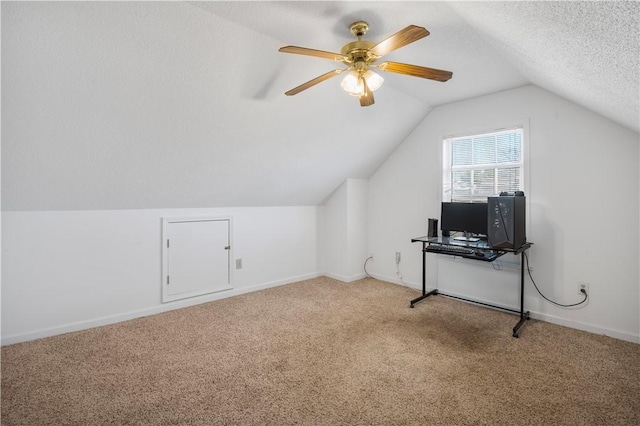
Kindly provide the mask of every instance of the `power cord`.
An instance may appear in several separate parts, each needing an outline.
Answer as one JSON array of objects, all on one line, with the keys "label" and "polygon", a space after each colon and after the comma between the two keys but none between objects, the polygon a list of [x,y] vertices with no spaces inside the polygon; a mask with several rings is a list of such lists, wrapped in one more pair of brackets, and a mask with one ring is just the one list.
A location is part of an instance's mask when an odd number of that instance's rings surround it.
[{"label": "power cord", "polygon": [[369,256],[365,261],[363,267],[365,274],[370,278],[375,279],[374,277],[369,274],[366,268],[367,264],[369,260],[373,259],[373,256]]},{"label": "power cord", "polygon": [[[376,279],[375,277],[371,276],[367,270],[367,264],[369,260],[373,259],[373,256],[369,256],[365,261],[363,267],[365,273],[367,277],[374,279]],[[402,284],[404,284],[403,279],[403,278],[399,269],[399,261],[396,261],[396,265],[397,269],[396,275],[399,279]]]},{"label": "power cord", "polygon": [[400,281],[400,284],[404,285],[404,281],[402,281],[402,275],[400,272],[400,258],[399,258],[396,253],[396,278],[397,276]]},{"label": "power cord", "polygon": [[578,303],[570,304],[561,304],[554,301],[548,298],[544,295],[542,293],[537,286],[532,276],[527,253],[525,252],[523,253],[526,260],[526,268],[529,276],[535,288],[542,297],[549,302],[560,307],[574,307],[582,304],[586,302],[588,298],[588,294],[584,288],[579,290],[584,294],[584,299]]},{"label": "power cord", "polygon": [[399,279],[402,284],[404,285],[403,278],[401,273],[399,269],[399,263],[401,263],[397,260],[396,259],[396,264],[397,270],[396,275]]}]

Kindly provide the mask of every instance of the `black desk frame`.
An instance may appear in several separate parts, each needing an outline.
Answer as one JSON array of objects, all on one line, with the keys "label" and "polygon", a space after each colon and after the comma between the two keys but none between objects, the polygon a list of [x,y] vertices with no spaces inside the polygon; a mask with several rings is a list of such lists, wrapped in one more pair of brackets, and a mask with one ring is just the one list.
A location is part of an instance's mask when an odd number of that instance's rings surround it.
[{"label": "black desk frame", "polygon": [[[432,295],[436,295],[440,294],[444,296],[461,300],[517,314],[521,317],[513,329],[513,337],[519,338],[520,331],[526,321],[530,319],[530,315],[529,311],[524,312],[524,293],[525,271],[525,252],[534,244],[528,242],[524,244],[518,249],[492,248],[487,248],[498,255],[498,258],[503,255],[509,253],[516,255],[521,254],[520,289],[520,309],[516,310],[503,307],[440,292],[437,288],[428,292],[426,290],[426,257],[428,245],[435,243],[442,244],[442,241],[436,237],[419,237],[411,240],[411,242],[421,242],[423,255],[422,264],[422,295],[410,301],[410,308],[414,308],[414,304]],[[437,253],[456,256],[456,254],[442,253]]]}]

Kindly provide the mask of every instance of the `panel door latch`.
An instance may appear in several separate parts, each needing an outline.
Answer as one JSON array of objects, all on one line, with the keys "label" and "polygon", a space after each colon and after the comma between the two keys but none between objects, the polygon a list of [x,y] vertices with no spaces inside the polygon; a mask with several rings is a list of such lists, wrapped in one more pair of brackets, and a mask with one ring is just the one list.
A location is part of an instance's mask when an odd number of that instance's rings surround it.
[{"label": "panel door latch", "polygon": [[225,246],[224,249],[226,250],[230,250],[231,247],[229,246]]}]

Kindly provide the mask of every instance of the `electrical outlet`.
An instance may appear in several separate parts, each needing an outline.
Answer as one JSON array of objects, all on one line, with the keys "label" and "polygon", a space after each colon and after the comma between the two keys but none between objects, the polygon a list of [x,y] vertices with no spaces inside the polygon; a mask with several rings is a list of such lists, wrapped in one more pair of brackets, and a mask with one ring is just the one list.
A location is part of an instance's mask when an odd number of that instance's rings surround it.
[{"label": "electrical outlet", "polygon": [[582,293],[582,289],[583,291],[584,289],[588,296],[589,294],[589,283],[585,282],[579,282],[578,285],[577,290],[579,295],[584,295],[584,293]]},{"label": "electrical outlet", "polygon": [[396,251],[395,256],[396,263],[400,263],[401,259],[401,253]]},{"label": "electrical outlet", "polygon": [[236,269],[242,269],[242,259],[240,258],[241,259],[236,259],[235,261],[236,265]]}]

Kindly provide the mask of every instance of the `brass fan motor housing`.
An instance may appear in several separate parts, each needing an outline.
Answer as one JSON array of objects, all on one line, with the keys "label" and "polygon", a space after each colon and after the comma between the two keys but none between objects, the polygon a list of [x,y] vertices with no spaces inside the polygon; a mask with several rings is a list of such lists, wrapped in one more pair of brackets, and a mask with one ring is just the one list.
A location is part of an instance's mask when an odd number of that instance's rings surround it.
[{"label": "brass fan motor housing", "polygon": [[372,42],[365,40],[359,40],[357,41],[351,42],[344,45],[341,50],[341,54],[347,58],[344,62],[347,64],[350,64],[363,61],[369,64],[374,62],[379,58],[370,52],[370,50],[376,44]]},{"label": "brass fan motor housing", "polygon": [[380,58],[374,55],[369,51],[377,44],[370,41],[362,40],[362,38],[367,32],[369,28],[369,24],[365,21],[356,21],[350,25],[350,30],[352,34],[358,38],[358,40],[344,45],[341,50],[341,54],[347,58],[347,59],[343,61],[346,65],[357,64],[363,67],[371,64]]}]

